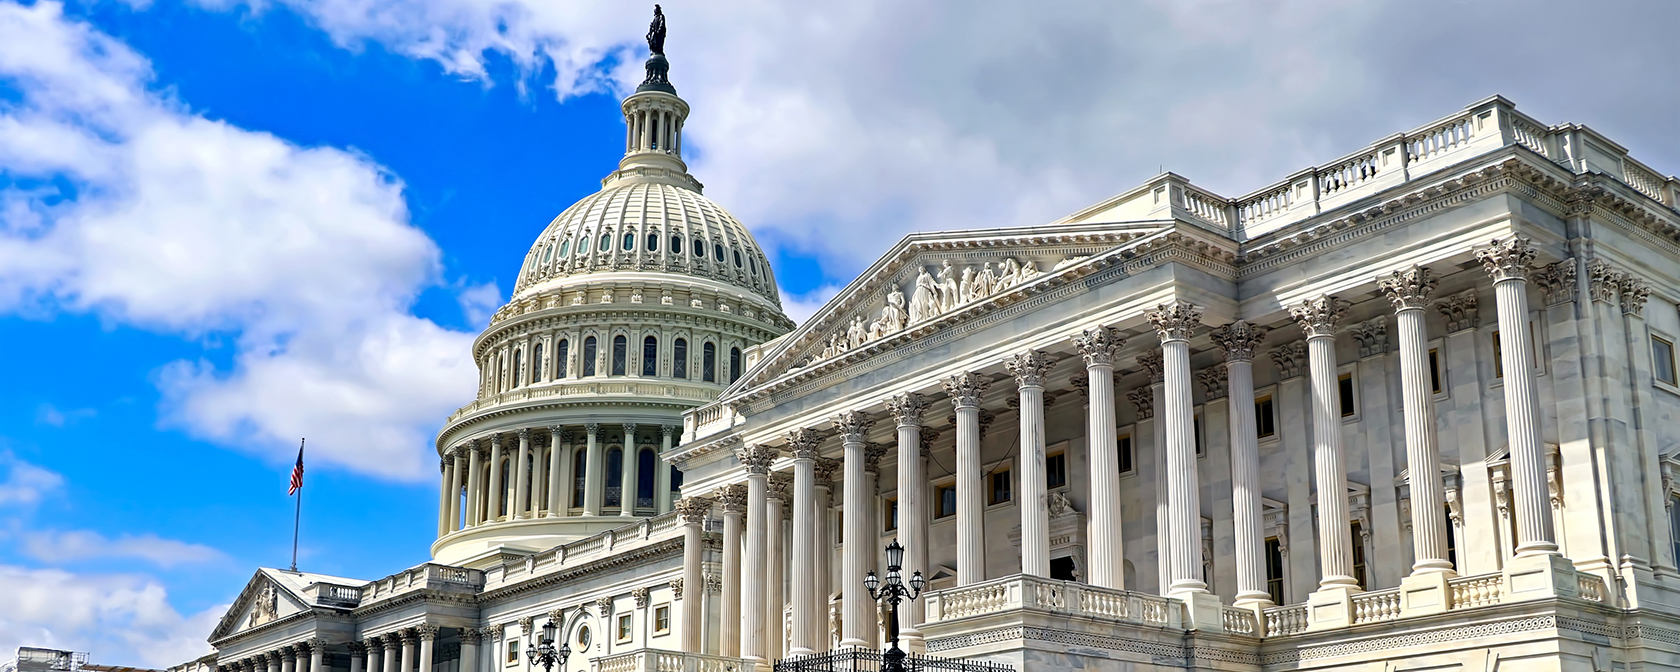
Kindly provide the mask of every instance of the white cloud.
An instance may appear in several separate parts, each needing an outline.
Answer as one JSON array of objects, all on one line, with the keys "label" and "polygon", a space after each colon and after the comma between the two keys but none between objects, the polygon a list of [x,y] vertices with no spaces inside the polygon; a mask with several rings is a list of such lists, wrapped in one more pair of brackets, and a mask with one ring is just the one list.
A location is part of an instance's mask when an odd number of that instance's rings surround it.
[{"label": "white cloud", "polygon": [[169,604],[164,586],[145,576],[113,574],[80,574],[54,569],[33,569],[0,564],[0,595],[6,595],[6,609],[0,609],[0,651],[9,653],[24,645],[92,652],[99,660],[158,667],[178,664],[211,651],[205,638],[229,605],[217,605],[187,617],[182,615]]},{"label": "white cloud", "polygon": [[466,287],[457,293],[458,302],[468,323],[473,326],[480,328],[488,326],[491,317],[504,301],[499,288],[494,281]]},{"label": "white cloud", "polygon": [[21,460],[9,451],[0,450],[0,506],[11,505],[31,506],[37,504],[47,495],[62,489],[64,478],[57,473]]},{"label": "white cloud", "polygon": [[40,424],[56,427],[62,427],[80,420],[94,417],[98,414],[95,409],[87,408],[63,410],[50,403],[44,403],[37,407],[36,421]]},{"label": "white cloud", "polygon": [[431,432],[443,416],[471,396],[475,377],[467,354],[472,335],[445,329],[408,311],[418,291],[440,279],[440,252],[427,236],[409,223],[400,180],[365,156],[329,147],[306,147],[196,115],[168,95],[152,91],[150,65],[124,44],[62,14],[59,3],[0,4],[0,78],[18,91],[19,101],[0,108],[0,170],[26,184],[66,181],[71,189],[9,187],[0,191],[0,310],[29,311],[45,307],[94,312],[129,324],[190,337],[230,335],[237,349],[232,370],[218,370],[205,363],[178,362],[159,373],[166,423],[283,464],[302,435],[310,437],[315,464],[333,464],[391,478],[422,478]]},{"label": "white cloud", "polygon": [[797,323],[802,323],[818,311],[844,287],[837,284],[826,284],[810,291],[798,294],[789,293],[785,288],[781,290],[782,302],[785,314]]},{"label": "white cloud", "polygon": [[[1194,0],[1086,1],[1050,3],[864,2],[805,4],[676,0],[666,3],[673,83],[694,108],[686,131],[695,170],[712,196],[752,226],[767,246],[820,259],[830,280],[849,278],[908,231],[1042,223],[1136,185],[1165,167],[1228,195],[1240,195],[1404,129],[1428,122],[1493,93],[1505,94],[1547,122],[1588,122],[1668,173],[1680,168],[1673,119],[1680,118],[1680,89],[1649,85],[1680,77],[1680,49],[1665,31],[1680,20],[1680,3],[1606,4],[1584,14],[1569,2],[1379,2]],[[603,89],[603,68],[621,93],[640,78],[640,64],[625,49],[638,47],[648,19],[646,4],[519,0],[281,0],[345,45],[373,41],[468,76],[482,76],[485,55],[502,54],[533,71],[545,59],[556,63],[555,92],[562,97]],[[1558,58],[1559,44],[1582,45],[1577,57]],[[1589,94],[1557,82],[1582,82]]]},{"label": "white cloud", "polygon": [[139,559],[166,569],[185,564],[201,564],[219,561],[227,558],[222,552],[209,546],[162,538],[150,533],[135,535],[124,534],[112,539],[91,530],[41,531],[27,532],[22,535],[21,548],[25,554],[42,562],[57,565],[100,559]]}]

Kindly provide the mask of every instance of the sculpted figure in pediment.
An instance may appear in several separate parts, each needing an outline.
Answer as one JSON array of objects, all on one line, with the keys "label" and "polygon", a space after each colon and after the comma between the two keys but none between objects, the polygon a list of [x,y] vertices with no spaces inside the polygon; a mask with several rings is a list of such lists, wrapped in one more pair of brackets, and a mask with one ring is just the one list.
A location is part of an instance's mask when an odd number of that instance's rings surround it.
[{"label": "sculpted figure in pediment", "polygon": [[975,283],[975,275],[972,267],[964,267],[958,285],[958,290],[959,302],[965,303],[973,301],[979,298],[983,295],[978,292],[978,288]]},{"label": "sculpted figure in pediment", "polygon": [[847,341],[849,348],[858,347],[868,340],[868,330],[863,316],[857,315],[853,320],[849,326],[847,332]]},{"label": "sculpted figure in pediment", "polygon": [[906,317],[905,296],[897,286],[893,285],[888,293],[879,319],[870,325],[869,336],[872,339],[895,333],[905,327]]},{"label": "sculpted figure in pediment", "polygon": [[987,262],[983,264],[982,270],[976,276],[976,292],[979,297],[989,296],[994,293],[1006,287],[999,282],[992,268],[992,262]]},{"label": "sculpted figure in pediment", "polygon": [[911,323],[916,323],[930,319],[940,313],[939,286],[932,276],[928,272],[924,266],[920,271],[916,280],[916,287],[912,295],[909,308],[909,318]]},{"label": "sculpted figure in pediment", "polygon": [[951,265],[949,260],[944,260],[938,276],[940,295],[940,313],[949,312],[962,302],[955,270]]}]

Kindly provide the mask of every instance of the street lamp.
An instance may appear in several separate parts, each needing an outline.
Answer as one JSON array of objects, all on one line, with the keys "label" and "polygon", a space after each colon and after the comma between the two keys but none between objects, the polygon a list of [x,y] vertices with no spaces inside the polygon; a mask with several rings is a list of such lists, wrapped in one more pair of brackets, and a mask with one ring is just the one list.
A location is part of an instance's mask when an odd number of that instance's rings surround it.
[{"label": "street lamp", "polygon": [[528,648],[527,653],[532,665],[541,665],[545,672],[550,672],[557,663],[563,668],[571,650],[567,644],[562,642],[557,650],[555,646],[557,626],[553,619],[546,622],[541,631],[540,638]]},{"label": "street lamp", "polygon": [[906,653],[899,648],[898,606],[902,600],[915,600],[926,584],[920,570],[914,571],[906,587],[901,572],[903,563],[904,549],[895,538],[885,549],[887,561],[885,582],[872,571],[867,573],[864,582],[872,599],[878,602],[884,599],[889,605],[888,629],[889,649],[883,655],[882,672],[903,672]]}]

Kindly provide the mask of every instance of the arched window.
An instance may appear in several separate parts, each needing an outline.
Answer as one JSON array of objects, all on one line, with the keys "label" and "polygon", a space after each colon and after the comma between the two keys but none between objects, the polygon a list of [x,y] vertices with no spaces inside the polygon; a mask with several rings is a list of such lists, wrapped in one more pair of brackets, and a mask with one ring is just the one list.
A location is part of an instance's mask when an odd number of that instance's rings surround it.
[{"label": "arched window", "polygon": [[512,369],[512,386],[517,387],[523,384],[523,350],[515,348],[513,352]]},{"label": "arched window", "polygon": [[738,268],[743,268],[743,260],[742,256],[738,250],[733,250],[733,257],[734,265]]},{"label": "arched window", "polygon": [[574,451],[573,468],[573,490],[571,507],[581,507],[585,506],[587,454],[586,449],[581,448]]},{"label": "arched window", "polygon": [[607,453],[605,496],[603,506],[608,507],[622,506],[623,498],[622,485],[624,451],[620,449],[613,449]]},{"label": "arched window", "polygon": [[729,381],[732,382],[738,379],[741,373],[742,359],[742,355],[741,350],[737,347],[732,347],[730,351],[729,372]]},{"label": "arched window", "polygon": [[567,240],[562,241],[559,251],[559,256],[563,257],[568,255],[570,247],[569,246],[570,242],[568,238]]},{"label": "arched window", "polygon": [[717,262],[721,263],[725,261],[725,254],[724,247],[719,243],[714,243],[714,255]]},{"label": "arched window", "polygon": [[533,369],[532,382],[542,382],[544,373],[543,356],[543,343],[536,343],[533,347],[533,353],[532,357]]},{"label": "arched window", "polygon": [[757,276],[758,272],[756,261],[756,257],[749,256],[748,260],[751,273]]},{"label": "arched window", "polygon": [[635,237],[634,233],[627,232],[623,235],[622,242],[622,249],[626,251],[631,251],[634,249]]},{"label": "arched window", "polygon": [[653,336],[646,336],[643,343],[641,375],[648,377],[652,377],[657,375],[657,369],[658,347],[657,338]]},{"label": "arched window", "polygon": [[544,253],[542,259],[542,264],[547,264],[552,258],[554,251],[554,246],[552,243],[545,247]]},{"label": "arched window", "polygon": [[604,233],[600,236],[598,250],[602,253],[607,253],[610,249],[610,233]]},{"label": "arched window", "polygon": [[702,380],[705,382],[716,382],[716,345],[710,342],[703,343],[702,372]]},{"label": "arched window", "polygon": [[672,235],[670,240],[671,248],[671,254],[676,255],[682,255],[682,246],[683,240],[681,236],[677,235]]},{"label": "arched window", "polygon": [[686,339],[678,338],[673,343],[673,361],[672,374],[674,378],[683,379],[687,379],[688,349],[688,345]]},{"label": "arched window", "polygon": [[623,335],[616,335],[613,340],[611,358],[611,375],[625,375],[626,369],[627,347],[627,338]]},{"label": "arched window", "polygon": [[576,253],[580,256],[586,254],[589,250],[589,237],[582,237]]},{"label": "arched window", "polygon": [[596,375],[596,360],[597,344],[595,336],[588,336],[584,342],[583,349],[582,376],[587,377]]},{"label": "arched window", "polygon": [[634,504],[635,508],[654,508],[655,477],[657,460],[653,450],[649,449],[644,449],[638,452],[637,469],[637,490]]},{"label": "arched window", "polygon": [[647,235],[646,246],[648,252],[658,252],[659,235],[656,233],[650,233]]},{"label": "arched window", "polygon": [[697,236],[693,240],[692,255],[698,258],[704,258],[704,243],[703,239]]},{"label": "arched window", "polygon": [[556,378],[565,378],[568,374],[569,339],[561,339],[557,345],[556,360]]}]

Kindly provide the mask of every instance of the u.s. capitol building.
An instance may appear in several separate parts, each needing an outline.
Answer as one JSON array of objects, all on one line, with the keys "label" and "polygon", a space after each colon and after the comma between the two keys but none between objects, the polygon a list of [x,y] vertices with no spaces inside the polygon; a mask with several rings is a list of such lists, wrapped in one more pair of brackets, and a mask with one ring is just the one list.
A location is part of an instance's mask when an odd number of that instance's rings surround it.
[{"label": "u.s. capitol building", "polygon": [[209,637],[216,653],[181,668],[198,672],[529,672],[532,640],[550,622],[571,651],[564,672],[767,670],[776,660],[885,645],[886,617],[864,588],[864,573],[883,570],[882,546],[897,538],[928,590],[902,607],[903,647],[935,657],[1037,670],[1680,670],[1680,389],[1674,351],[1680,332],[1680,188],[1586,126],[1543,124],[1498,96],[1237,198],[1216,195],[1170,173],[1054,222],[909,235],[797,329],[783,314],[770,264],[744,226],[705,196],[681,159],[687,106],[667,78],[661,22],[644,84],[624,101],[627,152],[600,190],[557,216],[527,253],[513,297],[473,345],[482,376],[477,399],[449,417],[437,440],[441,470],[434,561],[370,581],[262,568]]}]

